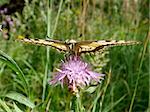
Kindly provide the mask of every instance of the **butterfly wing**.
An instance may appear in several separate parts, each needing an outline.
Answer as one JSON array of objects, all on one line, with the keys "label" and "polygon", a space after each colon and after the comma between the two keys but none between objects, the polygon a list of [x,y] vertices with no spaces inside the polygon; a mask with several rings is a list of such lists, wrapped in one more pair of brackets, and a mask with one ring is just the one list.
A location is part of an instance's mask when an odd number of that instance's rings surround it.
[{"label": "butterfly wing", "polygon": [[100,40],[98,41],[93,41],[89,42],[91,41],[87,42],[81,42],[77,44],[79,51],[78,49],[79,53],[79,54],[89,52],[93,52],[104,49],[104,48],[116,46],[124,46],[129,45],[140,44],[140,42],[134,41],[126,41],[122,40],[118,41],[114,40],[109,41],[107,40]]},{"label": "butterfly wing", "polygon": [[19,40],[23,42],[37,45],[46,46],[50,46],[55,48],[61,51],[67,51],[68,49],[68,47],[64,42],[56,40],[48,39],[49,40],[37,39],[24,38],[21,36],[19,36],[18,39]]}]

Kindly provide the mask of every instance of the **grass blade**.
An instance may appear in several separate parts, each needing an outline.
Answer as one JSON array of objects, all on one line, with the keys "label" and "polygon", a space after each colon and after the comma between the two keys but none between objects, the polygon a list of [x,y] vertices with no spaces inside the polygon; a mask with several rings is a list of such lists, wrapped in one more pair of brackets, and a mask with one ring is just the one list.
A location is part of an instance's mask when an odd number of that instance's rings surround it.
[{"label": "grass blade", "polygon": [[16,92],[12,92],[5,95],[5,96],[9,98],[19,102],[20,103],[25,105],[33,109],[35,107],[34,103],[31,102],[28,98],[21,94]]},{"label": "grass blade", "polygon": [[6,112],[12,112],[10,108],[6,105],[6,103],[0,99],[0,105],[4,108]]},{"label": "grass blade", "polygon": [[20,110],[20,108],[14,103],[13,102],[15,110],[17,112],[22,112],[24,111]]},{"label": "grass blade", "polygon": [[116,106],[118,105],[116,104],[118,104],[128,95],[125,95],[123,96],[112,105],[108,105],[103,111],[104,112],[108,112],[113,108]]},{"label": "grass blade", "polygon": [[140,63],[139,68],[138,75],[136,81],[134,92],[132,97],[130,106],[129,111],[130,112],[132,112],[132,109],[135,98],[136,94],[139,81],[140,75],[140,71],[143,64],[144,57],[146,52],[146,49],[147,47],[150,34],[150,33],[147,33],[147,36],[145,41],[143,50]]},{"label": "grass blade", "polygon": [[28,87],[29,87],[24,75],[24,74],[18,65],[11,57],[4,53],[5,52],[0,51],[0,61],[1,61],[7,64],[11,69],[15,71],[18,76],[23,83],[22,85],[21,83],[22,86],[25,90],[26,94],[30,92],[29,91]]}]

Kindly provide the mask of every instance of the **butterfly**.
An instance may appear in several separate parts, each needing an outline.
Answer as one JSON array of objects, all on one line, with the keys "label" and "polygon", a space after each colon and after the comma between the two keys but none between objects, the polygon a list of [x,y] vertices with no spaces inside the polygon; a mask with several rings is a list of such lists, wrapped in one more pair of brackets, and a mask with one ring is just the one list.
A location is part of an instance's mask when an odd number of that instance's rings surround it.
[{"label": "butterfly", "polygon": [[120,41],[114,40],[106,40],[90,41],[77,41],[73,40],[65,41],[65,42],[57,40],[49,39],[44,40],[42,39],[35,39],[25,38],[22,36],[18,36],[18,39],[23,42],[32,44],[46,46],[50,46],[57,49],[61,51],[67,52],[71,54],[73,54],[77,56],[81,55],[82,53],[93,52],[94,52],[105,49],[106,48],[116,46],[132,45],[136,44],[140,44],[142,42],[134,41],[130,41],[118,40]]}]

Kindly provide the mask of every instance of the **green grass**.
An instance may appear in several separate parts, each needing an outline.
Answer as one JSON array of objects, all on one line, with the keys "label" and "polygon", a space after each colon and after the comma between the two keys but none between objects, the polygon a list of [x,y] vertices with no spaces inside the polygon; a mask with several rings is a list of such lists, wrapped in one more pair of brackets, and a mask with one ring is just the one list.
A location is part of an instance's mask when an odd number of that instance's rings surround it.
[{"label": "green grass", "polygon": [[[148,0],[144,1],[140,0],[136,2],[132,1],[130,2],[125,0],[117,1],[107,1],[101,0],[101,3],[94,0],[87,2],[86,0],[80,1],[81,0],[71,1],[64,0],[57,1],[53,0],[49,1],[39,0],[33,0],[30,4],[27,0],[24,9],[22,13],[15,13],[10,16],[13,20],[15,25],[10,27],[9,32],[9,40],[5,39],[3,34],[0,31],[0,111],[5,111],[9,112],[16,111],[31,112],[29,111],[37,112],[52,111],[56,112],[61,111],[67,112],[73,110],[77,112],[81,111],[96,112],[123,112],[127,111],[132,112],[145,112],[150,110],[150,94],[149,60],[149,35],[148,4]],[[54,72],[56,72],[56,68],[59,68],[61,62],[64,58],[64,54],[59,52],[54,49],[26,44],[15,41],[18,35],[22,35],[27,36],[28,34],[30,38],[40,38],[45,39],[47,36],[54,39],[58,39],[63,41],[68,39],[83,40],[100,40],[105,39],[128,40],[134,40],[141,41],[142,45],[127,46],[115,47],[108,50],[105,56],[100,55],[102,54],[86,55],[81,57],[93,66],[93,70],[102,73],[106,74],[105,78],[100,85],[87,87],[85,90],[80,91],[79,97],[77,97],[68,91],[65,85],[62,89],[61,85],[55,86],[49,85],[48,81],[54,76]],[[4,21],[7,15],[1,15],[2,21]],[[15,28],[16,32],[12,32]],[[97,67],[93,65],[97,63]]]}]

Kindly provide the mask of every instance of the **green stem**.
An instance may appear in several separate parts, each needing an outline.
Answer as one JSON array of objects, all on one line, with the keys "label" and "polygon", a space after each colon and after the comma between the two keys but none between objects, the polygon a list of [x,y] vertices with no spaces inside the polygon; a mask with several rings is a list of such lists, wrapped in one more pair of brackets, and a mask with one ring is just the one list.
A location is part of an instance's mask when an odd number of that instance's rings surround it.
[{"label": "green stem", "polygon": [[[148,107],[148,111],[150,111],[150,68],[149,70],[149,102]],[[148,53],[149,51],[149,68],[150,66],[150,43],[148,47],[149,49]]]},{"label": "green stem", "polygon": [[59,9],[57,15],[55,23],[51,37],[52,36],[53,37],[57,27],[58,23],[58,21],[60,14],[62,6],[63,0],[61,0],[59,5]]},{"label": "green stem", "polygon": [[[46,47],[46,59],[45,72],[43,82],[43,89],[42,100],[43,102],[45,98],[45,94],[47,82],[47,78],[49,67],[49,58],[50,60],[49,51],[50,53],[49,47]],[[50,37],[51,31],[51,19],[52,5],[52,0],[51,1],[50,3],[50,0],[48,0],[48,4],[47,15],[47,36]]]},{"label": "green stem", "polygon": [[[59,7],[58,13],[57,14],[56,21],[54,25],[53,31],[51,31],[51,20],[52,10],[52,6],[53,0],[49,1],[51,0],[48,0],[48,4],[47,19],[47,36],[53,38],[55,32],[57,27],[58,21],[60,14],[61,9],[63,1],[64,0],[61,0]],[[49,54],[50,50],[48,46],[46,49],[46,58],[45,73],[43,83],[43,90],[42,101],[44,101],[45,97],[45,93],[46,89],[47,79],[49,67],[49,65],[50,59],[49,61],[50,57]]]},{"label": "green stem", "polygon": [[[100,107],[99,112],[102,112],[102,109],[105,96],[107,90],[110,83],[112,73],[111,75],[111,67],[108,74],[108,80],[107,78],[106,86],[104,88],[103,95],[102,94],[98,94],[101,95],[102,95],[102,98],[100,102]],[[100,91],[99,93],[101,93]],[[99,97],[100,97],[101,96],[99,96]],[[95,103],[95,105],[96,105],[96,104]],[[95,106],[95,108],[96,108],[96,107]],[[93,112],[94,112],[94,111],[93,110]]]},{"label": "green stem", "polygon": [[84,110],[84,109],[81,103],[81,98],[79,93],[77,93],[76,96],[76,107],[77,107],[75,112],[83,112]]},{"label": "green stem", "polygon": [[78,93],[76,96],[76,110],[77,108],[76,112],[80,112],[81,108],[79,107],[81,106],[80,97]]},{"label": "green stem", "polygon": [[131,102],[129,110],[129,112],[132,112],[132,109],[135,98],[137,91],[138,83],[140,76],[141,71],[140,73],[140,71],[143,64],[143,61],[145,54],[148,43],[149,38],[149,34],[147,34],[147,36],[146,41],[145,41],[142,55],[140,63],[139,68],[138,74],[135,87],[134,91]]}]

